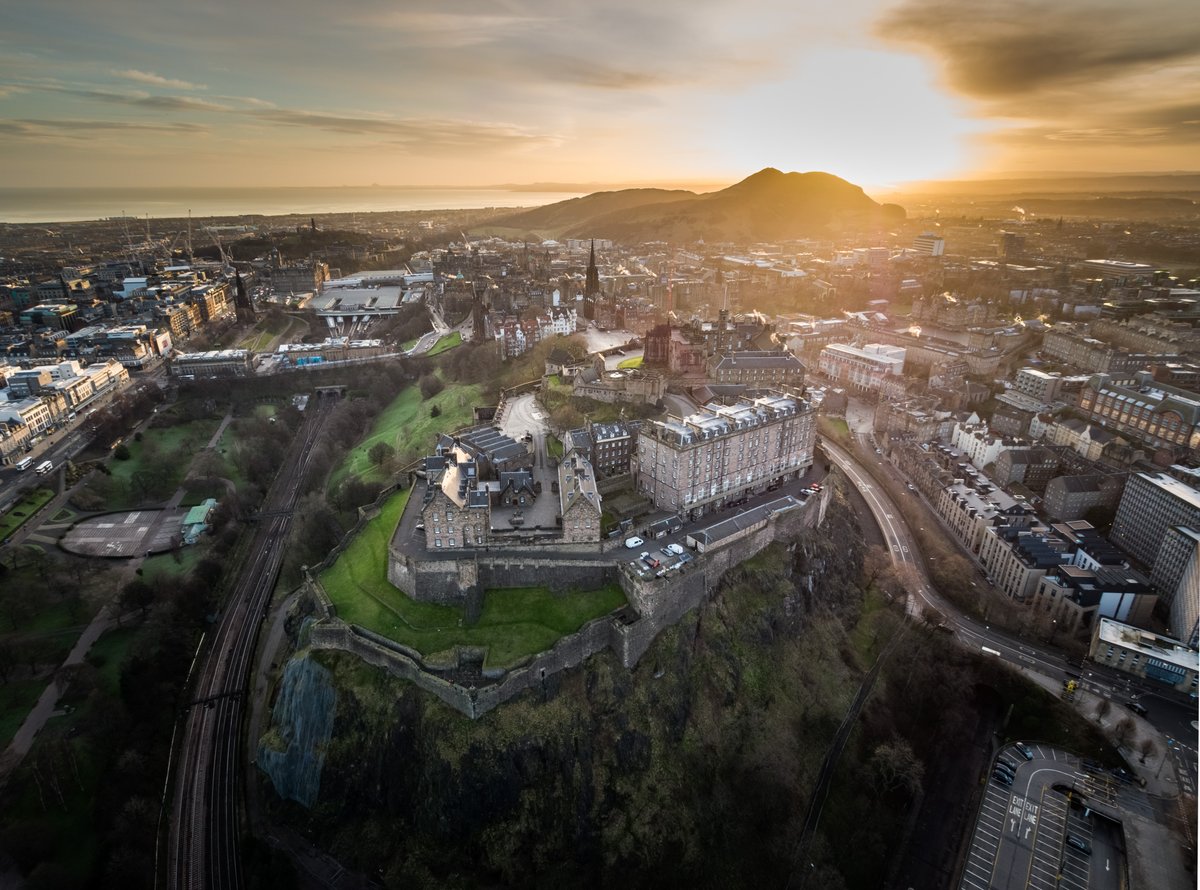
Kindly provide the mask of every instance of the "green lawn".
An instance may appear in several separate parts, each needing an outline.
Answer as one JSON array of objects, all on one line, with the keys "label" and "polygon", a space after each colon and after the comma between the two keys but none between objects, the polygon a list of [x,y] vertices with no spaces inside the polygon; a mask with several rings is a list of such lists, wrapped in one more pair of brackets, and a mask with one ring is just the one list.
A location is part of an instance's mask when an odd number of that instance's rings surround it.
[{"label": "green lawn", "polygon": [[176,562],[175,553],[164,553],[145,558],[142,563],[143,577],[148,583],[160,575],[167,580],[184,577],[204,555],[205,547],[198,544],[183,547],[177,552],[179,558]]},{"label": "green lawn", "polygon": [[[131,508],[165,499],[178,487],[193,456],[207,445],[220,421],[214,418],[204,418],[170,426],[152,427],[144,432],[142,442],[131,436],[124,443],[130,454],[127,460],[111,459],[108,463],[112,481],[106,503],[106,508],[115,510]],[[136,476],[144,484],[140,487],[132,483]]]},{"label": "green lawn", "polygon": [[120,691],[119,687],[121,666],[135,645],[143,635],[145,625],[132,626],[127,624],[110,630],[94,643],[87,656],[87,661],[97,667],[102,684],[109,693],[117,696]]},{"label": "green lawn", "polygon": [[555,459],[561,459],[564,451],[563,443],[556,437],[552,435],[546,435],[546,447],[548,456]]},{"label": "green lawn", "polygon": [[407,502],[408,490],[396,494],[385,503],[381,515],[369,523],[332,566],[320,575],[320,580],[342,619],[388,637],[428,655],[444,652],[458,645],[487,648],[487,666],[505,666],[552,647],[559,637],[624,604],[625,598],[617,584],[598,590],[557,595],[541,588],[488,591],[479,622],[473,627],[462,626],[463,611],[456,607],[416,602],[389,583],[386,577],[387,545]]},{"label": "green lawn", "polygon": [[642,367],[644,356],[638,356],[620,361],[617,367],[620,369],[634,369]]},{"label": "green lawn", "polygon": [[429,351],[428,356],[432,357],[462,344],[462,338],[460,333],[456,331],[439,339],[435,345]]},{"label": "green lawn", "polygon": [[[467,386],[449,386],[431,399],[424,400],[417,385],[411,385],[403,390],[377,418],[371,431],[359,444],[348,453],[340,466],[331,474],[330,489],[336,488],[347,476],[352,475],[369,480],[383,481],[384,477],[379,467],[372,463],[368,455],[370,448],[378,442],[384,442],[392,446],[400,456],[412,450],[431,451],[437,433],[457,429],[471,423],[473,406],[480,401],[481,388],[477,385]],[[436,418],[429,416],[433,406],[439,407],[440,414]]]},{"label": "green lawn", "polygon": [[32,517],[34,513],[54,497],[54,491],[46,488],[38,488],[27,494],[0,518],[0,540],[4,540],[10,536]]}]

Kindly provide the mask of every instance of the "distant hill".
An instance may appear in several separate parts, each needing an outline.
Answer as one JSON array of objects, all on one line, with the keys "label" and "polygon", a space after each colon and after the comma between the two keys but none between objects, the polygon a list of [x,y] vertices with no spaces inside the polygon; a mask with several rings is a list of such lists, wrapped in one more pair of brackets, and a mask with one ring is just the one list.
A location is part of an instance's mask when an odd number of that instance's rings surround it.
[{"label": "distant hill", "polygon": [[492,225],[527,229],[531,231],[560,233],[584,220],[589,220],[647,205],[658,205],[695,200],[700,196],[691,191],[650,188],[636,188],[623,190],[600,192],[543,206],[491,221]]},{"label": "distant hill", "polygon": [[726,189],[699,195],[692,192],[637,189],[598,193],[497,219],[492,225],[546,237],[601,237],[629,243],[656,239],[676,242],[767,241],[818,236],[835,231],[882,225],[904,218],[904,210],[896,205],[881,205],[867,196],[861,188],[828,173],[784,173],[769,167]]}]

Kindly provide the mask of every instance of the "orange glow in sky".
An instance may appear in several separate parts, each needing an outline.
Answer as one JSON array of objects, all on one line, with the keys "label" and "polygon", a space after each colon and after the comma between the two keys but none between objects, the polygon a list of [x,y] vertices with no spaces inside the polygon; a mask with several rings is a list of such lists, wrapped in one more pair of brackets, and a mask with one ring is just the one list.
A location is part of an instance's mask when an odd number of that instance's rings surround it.
[{"label": "orange glow in sky", "polygon": [[204,3],[43,0],[8,6],[0,65],[0,186],[77,185],[477,185],[543,182],[731,182],[767,165],[786,170],[825,170],[869,187],[920,179],[1041,170],[1158,171],[1193,169],[1200,154],[1200,111],[1193,86],[1200,81],[1200,20],[1190,0],[1153,0],[1136,4],[1091,0],[1015,0],[1001,5],[957,0],[850,0],[827,7],[772,0],[658,0],[654,3],[527,0],[431,2],[293,0],[285,6],[213,0]]}]

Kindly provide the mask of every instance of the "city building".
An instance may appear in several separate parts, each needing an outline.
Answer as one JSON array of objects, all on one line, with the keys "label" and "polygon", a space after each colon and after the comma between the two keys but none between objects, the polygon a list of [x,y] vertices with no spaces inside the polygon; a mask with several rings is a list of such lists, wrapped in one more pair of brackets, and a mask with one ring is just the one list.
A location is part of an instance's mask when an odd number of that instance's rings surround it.
[{"label": "city building", "polygon": [[944,239],[940,236],[933,233],[923,233],[914,239],[912,249],[917,253],[928,256],[936,257],[940,257],[944,255],[945,245]]},{"label": "city building", "polygon": [[1200,531],[1186,526],[1173,526],[1166,531],[1154,564],[1151,579],[1160,592],[1167,607],[1171,632],[1194,649],[1198,647],[1198,620],[1200,616]]},{"label": "city building", "polygon": [[1196,694],[1200,661],[1197,651],[1189,648],[1177,640],[1162,636],[1106,618],[1100,618],[1093,631],[1089,654],[1093,661],[1159,683],[1182,693]]},{"label": "city building", "polygon": [[887,377],[902,377],[906,352],[905,348],[883,344],[870,344],[861,348],[843,344],[829,344],[822,349],[819,358],[819,369],[824,375],[861,391],[880,391]]},{"label": "city building", "polygon": [[174,353],[171,364],[171,374],[180,377],[208,378],[217,377],[245,377],[251,374],[252,352],[241,349],[229,349],[192,353]]},{"label": "city building", "polygon": [[1061,565],[1050,570],[1038,583],[1033,606],[1053,622],[1052,632],[1078,633],[1092,628],[1097,618],[1110,618],[1124,623],[1142,625],[1149,621],[1158,598],[1149,582],[1134,570],[1124,567],[1081,568],[1074,565]]},{"label": "city building", "polygon": [[638,490],[648,495],[657,507],[695,518],[721,506],[803,473],[813,462],[815,423],[811,406],[801,398],[775,393],[741,400],[729,407],[710,402],[704,410],[689,416],[645,423],[639,433],[637,445],[637,468]]},{"label": "city building", "polygon": [[562,543],[594,543],[600,541],[601,511],[601,498],[597,489],[594,471],[589,461],[579,451],[565,455],[558,468],[558,474]]},{"label": "city building", "polygon": [[480,484],[476,462],[459,449],[450,449],[425,459],[424,466],[427,481],[421,514],[427,545],[431,549],[451,549],[461,547],[483,546],[490,534],[490,498],[486,487]]},{"label": "city building", "polygon": [[[1200,491],[1164,473],[1133,473],[1127,479],[1110,535],[1111,540],[1144,566],[1151,567],[1151,576],[1167,531],[1174,526],[1200,530]],[[1178,578],[1163,578],[1160,573],[1160,581],[1172,589],[1178,582]]]},{"label": "city building", "polygon": [[1042,505],[1042,512],[1050,521],[1066,521],[1083,519],[1089,511],[1099,508],[1115,509],[1119,502],[1124,488],[1125,475],[1121,474],[1096,474],[1059,476],[1050,480],[1045,489]]},{"label": "city building", "polygon": [[636,438],[630,426],[621,421],[607,423],[589,423],[586,429],[573,431],[568,434],[572,439],[571,448],[587,457],[600,478],[605,478],[630,473]]},{"label": "city building", "polygon": [[1035,492],[1042,493],[1059,469],[1060,463],[1059,455],[1053,449],[1043,446],[1015,446],[1003,450],[997,455],[991,477],[997,484],[1006,487],[1016,484],[1020,484]]},{"label": "city building", "polygon": [[1022,602],[1029,601],[1034,594],[1040,581],[1051,569],[1070,564],[1071,558],[1060,540],[1036,530],[1002,526],[992,526],[985,529],[979,546],[979,559],[995,586],[1012,599]]},{"label": "city building", "polygon": [[1022,368],[1017,372],[1014,382],[1014,387],[1017,391],[1034,399],[1042,405],[1050,405],[1057,399],[1063,380],[1062,375],[1044,372],[1033,368]]},{"label": "city building", "polygon": [[1157,383],[1149,372],[1136,374],[1133,386],[1120,384],[1108,375],[1094,375],[1080,393],[1079,409],[1111,430],[1124,434],[1166,454],[1170,459],[1182,451],[1196,452],[1200,447],[1200,397],[1194,393]]},{"label": "city building", "polygon": [[805,367],[797,358],[786,350],[744,350],[723,354],[715,354],[707,360],[707,374],[712,381],[723,384],[742,384],[757,388],[772,388],[784,386],[799,386],[803,384]]}]

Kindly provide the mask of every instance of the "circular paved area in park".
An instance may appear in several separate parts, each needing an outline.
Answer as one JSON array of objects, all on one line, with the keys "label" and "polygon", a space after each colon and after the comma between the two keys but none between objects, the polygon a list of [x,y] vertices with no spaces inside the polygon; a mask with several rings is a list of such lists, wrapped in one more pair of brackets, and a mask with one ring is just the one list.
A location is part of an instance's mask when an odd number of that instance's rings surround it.
[{"label": "circular paved area in park", "polygon": [[106,514],[85,519],[71,527],[59,542],[63,549],[80,555],[115,558],[141,556],[173,550],[179,546],[182,522],[187,513],[186,509],[161,510],[153,509]]}]

